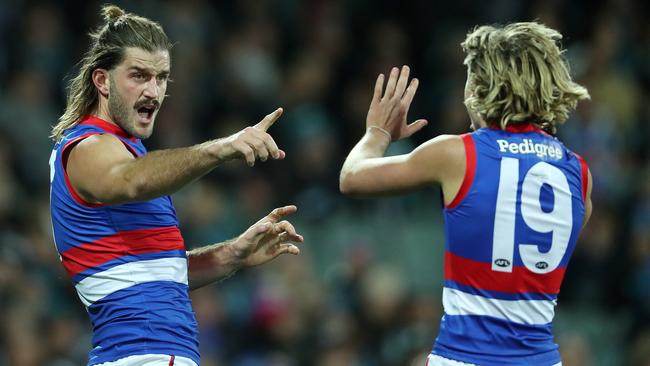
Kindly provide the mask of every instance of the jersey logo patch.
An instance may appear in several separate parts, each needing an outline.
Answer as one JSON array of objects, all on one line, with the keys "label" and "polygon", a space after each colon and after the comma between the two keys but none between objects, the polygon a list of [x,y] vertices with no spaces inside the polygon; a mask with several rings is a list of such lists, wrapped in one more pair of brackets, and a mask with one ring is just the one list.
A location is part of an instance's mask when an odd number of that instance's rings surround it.
[{"label": "jersey logo patch", "polygon": [[500,267],[509,267],[510,265],[510,261],[506,259],[502,258],[501,258],[494,260],[494,264]]},{"label": "jersey logo patch", "polygon": [[554,144],[552,145],[544,143],[535,143],[530,139],[523,139],[523,142],[519,143],[510,142],[502,139],[497,139],[496,141],[499,147],[499,152],[505,152],[507,151],[513,154],[534,154],[541,158],[562,159],[562,149],[558,146]]}]

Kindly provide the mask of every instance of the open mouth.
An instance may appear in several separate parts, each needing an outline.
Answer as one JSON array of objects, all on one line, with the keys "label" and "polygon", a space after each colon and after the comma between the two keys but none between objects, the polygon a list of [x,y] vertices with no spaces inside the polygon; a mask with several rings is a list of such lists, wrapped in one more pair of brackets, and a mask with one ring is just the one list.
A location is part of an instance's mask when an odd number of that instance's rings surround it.
[{"label": "open mouth", "polygon": [[152,120],[153,115],[157,107],[153,106],[143,106],[136,109],[141,122],[144,123],[150,123]]}]

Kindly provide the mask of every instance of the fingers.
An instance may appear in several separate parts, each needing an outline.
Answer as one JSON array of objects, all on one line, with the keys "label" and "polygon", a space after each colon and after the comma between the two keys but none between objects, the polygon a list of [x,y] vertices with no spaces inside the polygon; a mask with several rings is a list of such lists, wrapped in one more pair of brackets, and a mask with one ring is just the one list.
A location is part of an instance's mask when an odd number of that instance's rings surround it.
[{"label": "fingers", "polygon": [[273,139],[269,134],[264,134],[262,138],[263,141],[266,147],[266,148],[273,159],[283,159],[285,155],[283,151],[279,149],[277,145]]},{"label": "fingers", "polygon": [[278,108],[273,112],[265,116],[259,123],[255,125],[255,129],[256,128],[264,132],[268,130],[282,114],[283,113],[283,109],[282,108]]},{"label": "fingers", "polygon": [[407,112],[414,97],[416,92],[419,85],[419,81],[417,78],[413,78],[415,79],[412,79],[402,99],[402,103],[406,106]]},{"label": "fingers", "polygon": [[279,208],[275,208],[271,213],[261,220],[262,221],[266,220],[275,223],[279,221],[285,216],[295,213],[297,211],[297,207],[294,205],[287,205],[289,206],[284,206]]},{"label": "fingers", "polygon": [[380,73],[376,81],[375,87],[374,90],[373,101],[378,101],[381,99],[382,95],[384,80],[384,74]]},{"label": "fingers", "polygon": [[252,167],[254,164],[256,159],[256,155],[255,152],[252,147],[248,144],[242,141],[235,141],[232,145],[234,149],[240,153],[244,158],[247,164],[248,165]]},{"label": "fingers", "polygon": [[402,98],[406,89],[410,72],[410,68],[406,65],[404,65],[401,70],[398,81],[397,82],[395,91],[394,96],[396,98]]},{"label": "fingers", "polygon": [[232,144],[232,147],[242,156],[243,156],[249,166],[253,166],[257,158],[262,161],[266,161],[269,157],[275,159],[283,159],[286,155],[285,151],[280,150],[271,136],[265,132],[253,127],[248,127],[238,133],[236,138]]},{"label": "fingers", "polygon": [[253,152],[255,158],[260,158],[258,159],[264,162],[268,159],[269,153],[263,140],[255,136],[249,136],[245,141],[245,142]]},{"label": "fingers", "polygon": [[265,235],[269,232],[273,224],[267,221],[259,221],[248,229],[244,234],[244,237],[250,242],[256,242],[260,241],[263,237]]},{"label": "fingers", "polygon": [[275,233],[280,235],[278,237],[280,241],[285,241],[289,240],[297,242],[301,242],[305,239],[301,235],[297,233],[294,227],[290,222],[284,220],[273,225],[272,230]]},{"label": "fingers", "polygon": [[271,245],[288,242],[302,243],[304,239],[303,235],[298,234],[294,226],[290,222],[285,220],[275,223],[270,220],[266,217],[253,225],[244,233],[244,237],[251,242],[259,242],[264,236],[269,235],[267,244]]},{"label": "fingers", "polygon": [[291,243],[301,243],[305,240],[302,235],[298,234],[292,224],[287,221],[282,221],[275,224],[267,231],[266,235],[274,235],[267,243],[268,247],[275,248],[289,245],[296,246]]},{"label": "fingers", "polygon": [[275,251],[273,255],[276,257],[282,254],[287,254],[298,255],[300,254],[300,250],[296,245],[288,243],[284,243],[277,246]]},{"label": "fingers", "polygon": [[399,69],[397,67],[393,67],[391,70],[388,82],[386,88],[384,96],[386,98],[390,98],[394,95],[398,77],[399,73]]},{"label": "fingers", "polygon": [[428,121],[424,119],[420,119],[410,124],[406,127],[406,131],[404,135],[406,137],[408,137],[420,130],[428,124]]}]

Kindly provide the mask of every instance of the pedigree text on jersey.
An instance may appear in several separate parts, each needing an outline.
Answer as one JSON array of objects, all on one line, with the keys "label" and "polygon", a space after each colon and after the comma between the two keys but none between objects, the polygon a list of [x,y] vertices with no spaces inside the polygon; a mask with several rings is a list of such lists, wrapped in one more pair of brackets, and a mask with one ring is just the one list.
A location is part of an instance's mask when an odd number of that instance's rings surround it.
[{"label": "pedigree text on jersey", "polygon": [[562,158],[562,150],[560,146],[543,143],[535,143],[530,139],[523,139],[523,142],[519,143],[510,142],[502,139],[497,139],[496,142],[498,143],[500,152],[505,152],[507,151],[513,154],[536,154],[540,159],[549,158],[558,160]]}]

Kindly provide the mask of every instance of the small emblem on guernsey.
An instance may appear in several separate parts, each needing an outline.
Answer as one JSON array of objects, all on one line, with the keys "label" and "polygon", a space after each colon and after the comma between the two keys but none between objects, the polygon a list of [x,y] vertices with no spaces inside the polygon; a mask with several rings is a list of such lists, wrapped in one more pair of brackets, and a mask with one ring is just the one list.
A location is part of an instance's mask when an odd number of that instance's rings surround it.
[{"label": "small emblem on guernsey", "polygon": [[541,143],[536,143],[531,139],[523,139],[523,142],[518,143],[507,141],[509,140],[498,139],[496,141],[499,147],[499,152],[505,152],[507,151],[514,154],[534,154],[541,158],[549,158],[557,160],[562,158],[562,150],[558,144],[545,142]]},{"label": "small emblem on guernsey", "polygon": [[535,267],[539,269],[545,269],[549,266],[547,262],[542,261],[535,263]]},{"label": "small emblem on guernsey", "polygon": [[510,266],[510,261],[506,259],[500,258],[499,258],[494,261],[494,264],[500,267],[506,267]]}]

